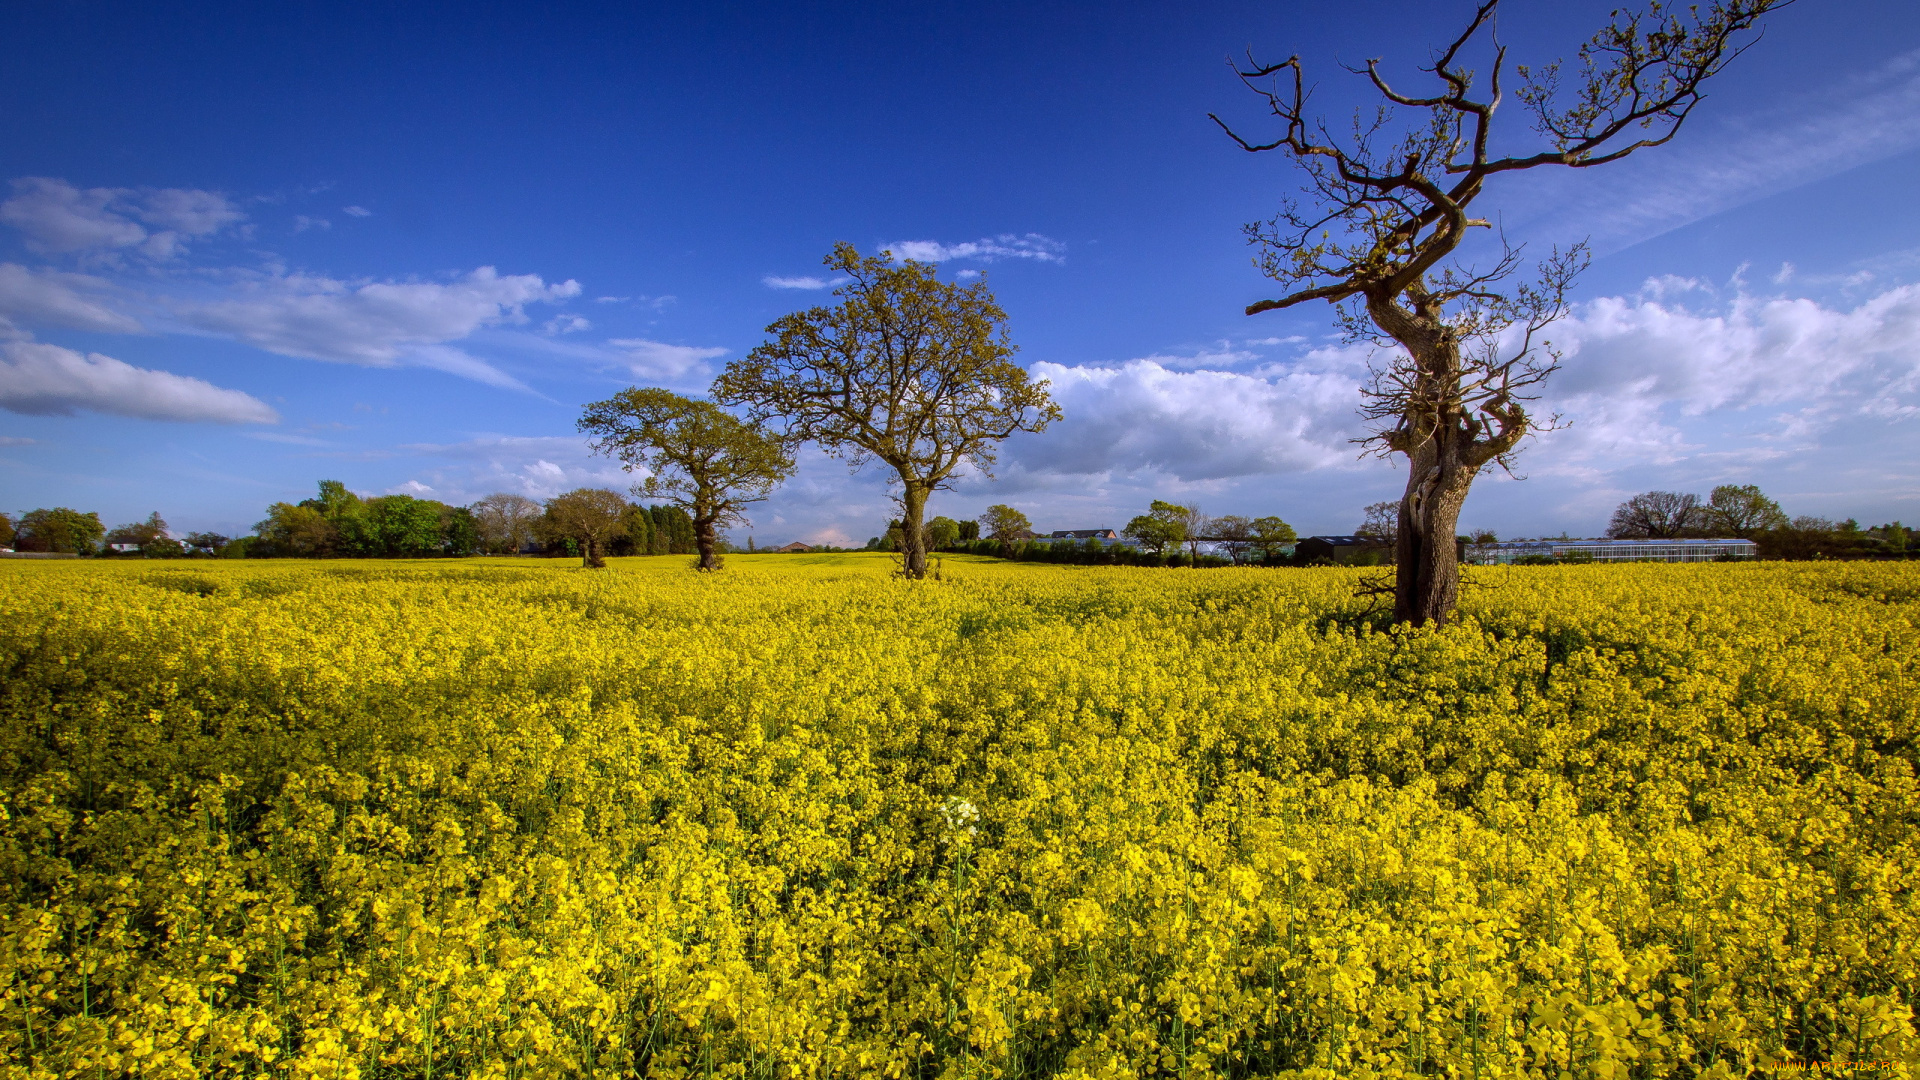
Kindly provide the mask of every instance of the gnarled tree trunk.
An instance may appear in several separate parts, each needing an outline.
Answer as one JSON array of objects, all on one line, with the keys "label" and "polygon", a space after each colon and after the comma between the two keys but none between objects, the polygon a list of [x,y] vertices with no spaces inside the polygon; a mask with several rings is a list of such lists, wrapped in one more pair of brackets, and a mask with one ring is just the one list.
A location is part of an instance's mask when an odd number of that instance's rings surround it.
[{"label": "gnarled tree trunk", "polygon": [[697,569],[704,571],[714,571],[717,567],[717,522],[713,516],[694,518],[694,526],[696,546],[699,557]]},{"label": "gnarled tree trunk", "polygon": [[911,579],[922,579],[927,573],[927,555],[922,521],[930,489],[919,483],[907,480],[903,485],[901,500],[902,510],[901,549],[903,559],[902,574]]},{"label": "gnarled tree trunk", "polygon": [[1396,544],[1395,622],[1440,626],[1449,620],[1459,597],[1460,575],[1456,537],[1459,514],[1472,482],[1484,465],[1513,449],[1526,430],[1525,412],[1499,395],[1474,407],[1466,402],[1460,344],[1441,307],[1421,283],[1406,289],[1406,307],[1389,297],[1369,296],[1368,312],[1377,326],[1405,348],[1411,360],[1407,380],[1382,397],[1391,397],[1398,420],[1396,427],[1379,438],[1383,449],[1406,456],[1410,472],[1399,510]]}]

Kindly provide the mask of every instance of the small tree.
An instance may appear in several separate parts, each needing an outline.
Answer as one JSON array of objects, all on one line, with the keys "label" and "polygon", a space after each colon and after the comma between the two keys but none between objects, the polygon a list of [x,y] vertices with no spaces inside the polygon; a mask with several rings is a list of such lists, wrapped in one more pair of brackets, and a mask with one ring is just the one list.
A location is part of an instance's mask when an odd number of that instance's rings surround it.
[{"label": "small tree", "polygon": [[524,549],[533,537],[535,523],[543,512],[540,503],[519,494],[498,492],[476,501],[471,507],[483,550],[490,554],[515,554]]},{"label": "small tree", "polygon": [[1254,533],[1251,520],[1241,515],[1224,515],[1212,519],[1209,531],[1212,539],[1224,548],[1233,562],[1238,565],[1252,548]]},{"label": "small tree", "polygon": [[1163,554],[1169,546],[1176,547],[1187,540],[1186,523],[1192,509],[1155,499],[1150,505],[1149,513],[1132,518],[1121,532],[1155,554]]},{"label": "small tree", "polygon": [[595,436],[593,450],[619,458],[627,471],[643,468],[649,475],[633,490],[650,498],[664,498],[685,510],[692,518],[701,571],[717,569],[718,527],[745,523],[744,507],[769,497],[773,489],[793,473],[794,463],[779,439],[708,402],[691,399],[657,388],[628,389],[608,400],[587,405],[578,428]]},{"label": "small tree", "polygon": [[1367,505],[1363,511],[1363,521],[1355,530],[1354,535],[1376,538],[1390,545],[1395,543],[1398,531],[1400,503],[1396,501],[1382,501]]},{"label": "small tree", "polygon": [[1297,534],[1293,527],[1277,516],[1264,516],[1253,520],[1250,524],[1253,533],[1254,549],[1263,560],[1271,558],[1280,547],[1294,543],[1297,539]]},{"label": "small tree", "polygon": [[755,420],[781,419],[789,437],[818,443],[828,454],[844,456],[854,468],[876,459],[894,470],[901,487],[905,576],[923,578],[928,568],[921,528],[927,500],[966,462],[989,476],[998,443],[1018,431],[1039,431],[1061,415],[1042,382],[1035,383],[1014,361],[1004,314],[983,281],[964,287],[939,281],[933,265],[909,261],[896,265],[889,255],[865,259],[844,242],[824,262],[849,282],[835,292],[844,302],[788,315],[766,328],[774,338],[728,366],[713,386],[717,401],[747,406]]},{"label": "small tree", "polygon": [[1778,503],[1768,497],[1755,485],[1718,485],[1710,492],[1709,503],[1702,516],[1705,527],[1719,534],[1744,539],[1751,539],[1759,533],[1787,527],[1788,520]]},{"label": "small tree", "polygon": [[1012,543],[1029,538],[1032,534],[1031,522],[1021,511],[1004,504],[991,505],[978,519],[978,527],[984,531],[988,539],[999,541],[1004,556],[1012,556]]},{"label": "small tree", "polygon": [[1607,530],[1607,536],[1614,538],[1640,538],[1669,539],[1684,536],[1705,518],[1696,495],[1663,491],[1654,491],[1636,495],[1615,509]]},{"label": "small tree", "polygon": [[106,535],[105,539],[108,544],[132,544],[145,556],[182,554],[185,550],[180,543],[171,539],[167,523],[156,510],[145,521],[119,526]]},{"label": "small tree", "polygon": [[624,529],[623,515],[628,503],[616,493],[603,489],[582,488],[559,495],[548,501],[541,523],[543,538],[552,541],[571,539],[578,545],[583,557],[583,566],[590,568],[605,568],[602,552],[607,543]]},{"label": "small tree", "polygon": [[0,512],[0,548],[10,547],[16,539],[16,531],[15,524],[11,516]]},{"label": "small tree", "polygon": [[[1458,601],[1459,573],[1454,540],[1458,515],[1474,478],[1489,465],[1506,466],[1529,432],[1545,426],[1528,408],[1558,359],[1540,332],[1564,311],[1565,292],[1586,261],[1585,244],[1547,256],[1534,283],[1502,285],[1522,268],[1521,251],[1502,242],[1479,264],[1451,261],[1473,230],[1491,226],[1471,208],[1494,178],[1540,167],[1596,167],[1672,140],[1702,96],[1702,86],[1741,51],[1735,41],[1784,0],[1715,0],[1696,8],[1621,10],[1580,49],[1581,71],[1563,96],[1559,64],[1515,69],[1522,83],[1517,96],[1546,145],[1508,155],[1516,140],[1493,133],[1506,73],[1506,49],[1491,39],[1499,0],[1484,0],[1462,33],[1425,67],[1437,84],[1425,95],[1396,90],[1372,59],[1363,70],[1384,103],[1355,117],[1352,137],[1343,140],[1310,114],[1301,58],[1238,70],[1240,79],[1261,97],[1282,128],[1272,141],[1252,142],[1227,132],[1247,152],[1283,150],[1305,171],[1307,207],[1288,202],[1274,219],[1246,227],[1262,270],[1285,287],[1285,295],[1248,306],[1249,315],[1321,299],[1341,306],[1338,321],[1350,339],[1374,343],[1385,357],[1363,399],[1362,414],[1376,425],[1367,450],[1406,458],[1409,474],[1396,517],[1395,621],[1445,623]],[[1482,97],[1468,53],[1477,49],[1490,79]]]},{"label": "small tree", "polygon": [[952,519],[944,516],[937,516],[928,523],[926,531],[929,546],[933,550],[943,550],[953,547],[960,537],[960,524]]}]

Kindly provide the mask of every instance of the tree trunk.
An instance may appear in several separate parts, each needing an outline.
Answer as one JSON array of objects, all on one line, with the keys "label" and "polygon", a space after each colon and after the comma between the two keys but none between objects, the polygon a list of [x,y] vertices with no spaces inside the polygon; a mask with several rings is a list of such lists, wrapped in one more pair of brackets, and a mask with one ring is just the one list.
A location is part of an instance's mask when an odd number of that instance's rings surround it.
[{"label": "tree trunk", "polygon": [[1395,622],[1439,626],[1449,622],[1458,599],[1460,576],[1456,538],[1458,517],[1477,468],[1462,459],[1461,432],[1444,427],[1410,457],[1409,482],[1400,504],[1396,542]]},{"label": "tree trunk", "polygon": [[927,571],[927,557],[922,522],[929,489],[913,481],[904,481],[901,502],[903,508],[901,550],[903,557],[903,574],[910,579],[922,579]]},{"label": "tree trunk", "polygon": [[599,543],[597,537],[589,534],[584,541],[584,553],[583,566],[587,568],[604,568],[606,563],[599,553]]},{"label": "tree trunk", "polygon": [[717,545],[717,531],[715,519],[710,518],[696,518],[694,524],[696,545],[699,557],[698,569],[710,572],[718,568],[715,552]]}]

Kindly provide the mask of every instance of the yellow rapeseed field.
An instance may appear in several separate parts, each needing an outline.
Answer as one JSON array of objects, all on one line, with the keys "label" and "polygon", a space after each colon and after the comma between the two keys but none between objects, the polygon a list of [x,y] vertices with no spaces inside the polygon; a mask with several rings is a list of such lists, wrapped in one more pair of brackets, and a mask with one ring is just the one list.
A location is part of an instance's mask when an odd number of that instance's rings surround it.
[{"label": "yellow rapeseed field", "polygon": [[605,572],[532,561],[0,563],[0,1077],[1134,1076],[1599,1077],[1914,1075],[1916,998],[1920,564],[1659,565],[1475,569],[1457,627],[1393,634],[1353,596],[1354,571],[1086,569],[948,559],[943,581],[900,582],[883,555],[732,557],[721,575],[692,574],[684,557],[618,560]]}]

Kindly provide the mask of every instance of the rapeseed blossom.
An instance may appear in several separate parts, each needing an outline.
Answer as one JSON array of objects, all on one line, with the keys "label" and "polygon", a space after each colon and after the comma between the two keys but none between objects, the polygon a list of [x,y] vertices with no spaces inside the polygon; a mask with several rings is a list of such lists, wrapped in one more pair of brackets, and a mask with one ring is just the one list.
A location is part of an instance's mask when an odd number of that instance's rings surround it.
[{"label": "rapeseed blossom", "polygon": [[1920,569],[1907,563],[1476,568],[1459,624],[1437,632],[1389,630],[1352,595],[1356,572],[1083,568],[951,559],[941,582],[899,582],[885,556],[737,556],[723,575],[693,575],[679,558],[617,560],[603,573],[525,562],[0,564],[0,1077],[1148,1076],[1547,1077],[1779,1076],[1825,1061],[1913,1075],[1915,992]]}]

